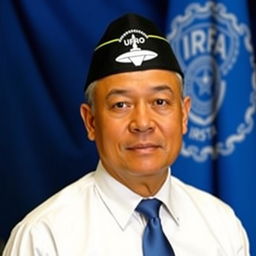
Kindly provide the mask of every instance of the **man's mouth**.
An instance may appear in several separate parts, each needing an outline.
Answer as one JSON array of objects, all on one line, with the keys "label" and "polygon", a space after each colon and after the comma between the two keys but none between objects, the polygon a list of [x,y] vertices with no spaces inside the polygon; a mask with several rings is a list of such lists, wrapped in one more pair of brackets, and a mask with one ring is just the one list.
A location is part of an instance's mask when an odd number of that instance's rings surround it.
[{"label": "man's mouth", "polygon": [[137,144],[131,145],[126,147],[127,150],[136,152],[141,153],[150,153],[162,147],[158,144],[150,143],[139,143]]}]

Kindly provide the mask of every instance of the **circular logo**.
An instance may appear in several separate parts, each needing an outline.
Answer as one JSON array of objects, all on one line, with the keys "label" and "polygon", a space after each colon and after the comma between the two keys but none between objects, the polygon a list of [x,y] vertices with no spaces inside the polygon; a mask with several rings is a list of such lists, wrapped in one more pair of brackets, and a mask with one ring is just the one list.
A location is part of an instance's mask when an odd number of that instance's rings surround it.
[{"label": "circular logo", "polygon": [[256,107],[256,97],[255,68],[253,62],[253,53],[250,41],[250,33],[248,27],[244,24],[238,24],[238,18],[233,14],[227,12],[227,8],[223,4],[219,4],[212,2],[208,2],[204,5],[196,4],[190,4],[186,9],[183,16],[178,16],[174,18],[171,24],[171,30],[168,35],[168,39],[172,46],[182,68],[185,74],[184,87],[185,94],[191,97],[192,101],[192,105],[188,130],[185,136],[181,153],[184,156],[191,157],[196,161],[205,161],[210,157],[215,158],[220,155],[230,155],[235,149],[237,143],[241,143],[252,130],[254,124],[253,117]]}]

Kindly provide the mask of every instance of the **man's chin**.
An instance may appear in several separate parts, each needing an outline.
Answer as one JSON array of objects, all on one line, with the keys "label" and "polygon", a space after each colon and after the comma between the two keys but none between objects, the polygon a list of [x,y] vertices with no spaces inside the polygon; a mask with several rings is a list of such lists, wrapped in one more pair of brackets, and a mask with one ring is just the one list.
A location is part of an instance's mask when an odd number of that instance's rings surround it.
[{"label": "man's chin", "polygon": [[147,177],[161,175],[166,172],[167,172],[168,168],[168,167],[159,166],[155,166],[155,167],[151,165],[150,166],[141,164],[140,166],[136,166],[129,168],[128,172],[131,173],[129,174],[134,176],[141,177]]}]

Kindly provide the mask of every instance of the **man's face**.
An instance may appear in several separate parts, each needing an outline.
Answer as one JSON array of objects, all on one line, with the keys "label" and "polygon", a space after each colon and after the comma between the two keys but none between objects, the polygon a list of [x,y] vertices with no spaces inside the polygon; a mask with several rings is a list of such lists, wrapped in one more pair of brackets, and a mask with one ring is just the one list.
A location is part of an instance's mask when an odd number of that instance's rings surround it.
[{"label": "man's face", "polygon": [[114,177],[121,182],[125,183],[130,180],[140,177],[163,175],[166,171],[169,165],[173,163],[178,155],[182,144],[182,136],[187,130],[187,120],[190,107],[190,98],[182,99],[181,92],[181,82],[175,73],[169,71],[159,70],[149,70],[145,71],[129,72],[112,75],[99,80],[95,88],[94,101],[94,110],[84,103],[81,108],[81,113],[87,129],[89,139],[95,140],[101,161],[106,170]]}]

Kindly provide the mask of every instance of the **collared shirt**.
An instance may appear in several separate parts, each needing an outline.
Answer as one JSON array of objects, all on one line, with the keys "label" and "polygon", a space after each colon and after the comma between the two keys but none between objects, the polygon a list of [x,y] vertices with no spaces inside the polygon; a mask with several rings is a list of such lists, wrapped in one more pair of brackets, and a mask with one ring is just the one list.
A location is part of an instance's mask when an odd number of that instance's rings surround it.
[{"label": "collared shirt", "polygon": [[[134,210],[142,198],[142,197],[117,181],[109,175],[99,163],[96,171],[88,174],[76,182],[67,187],[49,199],[29,214],[14,228],[2,256],[121,256],[142,256],[142,237],[146,222],[145,218]],[[163,229],[177,256],[249,256],[247,236],[240,222],[236,217],[230,207],[209,194],[187,185],[169,174],[159,193],[154,196],[164,203],[159,210]]]}]

